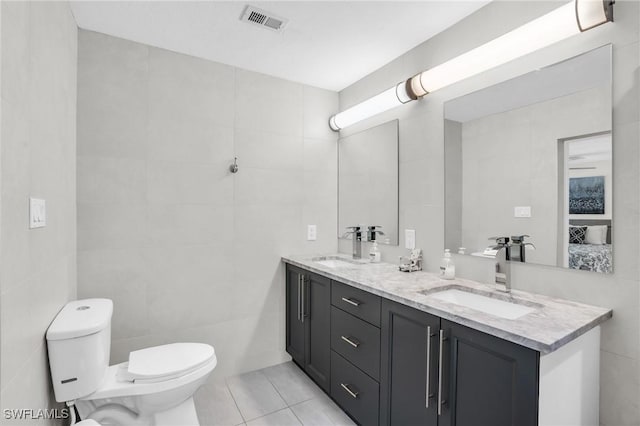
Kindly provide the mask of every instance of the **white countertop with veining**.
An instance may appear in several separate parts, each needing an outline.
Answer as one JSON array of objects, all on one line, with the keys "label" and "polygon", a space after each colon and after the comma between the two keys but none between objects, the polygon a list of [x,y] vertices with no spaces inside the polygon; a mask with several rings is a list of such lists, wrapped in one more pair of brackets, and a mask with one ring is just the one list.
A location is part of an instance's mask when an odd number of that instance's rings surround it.
[{"label": "white countertop with veining", "polygon": [[[397,265],[385,263],[372,264],[366,262],[337,267],[326,267],[312,260],[315,256],[284,256],[283,261],[329,278],[457,323],[518,344],[539,351],[543,354],[552,352],[612,317],[613,310],[517,290],[513,290],[510,294],[496,291],[494,286],[464,279],[444,280],[436,274],[425,272],[404,273],[399,271]],[[537,308],[533,312],[513,320],[502,318],[434,298],[432,294],[448,286],[463,287],[469,291]],[[326,255],[350,259],[347,255]]]}]

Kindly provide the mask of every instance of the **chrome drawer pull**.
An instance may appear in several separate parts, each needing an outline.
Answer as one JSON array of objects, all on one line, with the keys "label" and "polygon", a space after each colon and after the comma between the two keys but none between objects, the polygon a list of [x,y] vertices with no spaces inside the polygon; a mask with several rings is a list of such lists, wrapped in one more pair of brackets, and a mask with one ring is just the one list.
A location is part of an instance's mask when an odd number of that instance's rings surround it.
[{"label": "chrome drawer pull", "polygon": [[438,397],[437,414],[440,416],[442,413],[442,405],[446,403],[446,401],[442,399],[443,368],[443,352],[444,342],[447,340],[444,335],[444,330],[441,329],[439,332],[439,341],[440,345],[439,350],[438,388]]},{"label": "chrome drawer pull", "polygon": [[341,387],[354,398],[357,399],[359,394],[359,392],[355,392],[350,389],[348,384],[341,383]]},{"label": "chrome drawer pull", "polygon": [[353,339],[345,336],[341,336],[341,339],[349,344],[355,348],[357,348],[360,346],[360,342],[356,340],[357,341],[351,340]]},{"label": "chrome drawer pull", "polygon": [[302,291],[301,300],[301,322],[304,323],[304,319],[306,315],[305,313],[306,307],[305,291],[306,279],[305,275],[301,275],[301,287]]},{"label": "chrome drawer pull", "polygon": [[343,297],[340,299],[345,302],[357,307],[361,304],[361,302],[350,298]]},{"label": "chrome drawer pull", "polygon": [[298,274],[297,291],[297,317],[298,321],[301,321],[301,274]]},{"label": "chrome drawer pull", "polygon": [[426,408],[429,408],[429,401],[432,396],[434,396],[430,394],[430,361],[431,343],[431,339],[432,335],[430,326],[428,326],[427,329],[426,361],[426,400],[425,402]]}]

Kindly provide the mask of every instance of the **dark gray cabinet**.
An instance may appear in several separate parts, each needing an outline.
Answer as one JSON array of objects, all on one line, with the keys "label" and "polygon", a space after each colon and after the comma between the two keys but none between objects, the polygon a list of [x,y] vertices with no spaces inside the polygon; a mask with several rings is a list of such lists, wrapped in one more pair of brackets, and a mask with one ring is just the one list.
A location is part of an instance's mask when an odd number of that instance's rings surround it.
[{"label": "dark gray cabinet", "polygon": [[381,414],[381,424],[390,425],[414,425],[435,426],[437,422],[438,351],[438,334],[440,326],[440,318],[398,303],[383,299],[382,304],[381,330],[382,336],[381,365],[381,394],[380,398]]},{"label": "dark gray cabinet", "polygon": [[331,386],[331,396],[345,412],[349,414],[358,424],[365,426],[371,426],[378,425],[379,407],[379,383],[356,367],[337,353],[332,350],[332,362],[331,371],[332,375]]},{"label": "dark gray cabinet", "polygon": [[288,265],[286,293],[286,349],[297,364],[360,425],[482,426],[534,426],[538,424],[539,353],[530,349],[389,300],[367,292]]},{"label": "dark gray cabinet", "polygon": [[538,389],[539,353],[521,346],[388,300],[382,300],[381,398],[380,402],[381,424],[390,425],[461,426],[533,426],[538,424]]},{"label": "dark gray cabinet", "polygon": [[538,422],[538,397],[539,353],[535,351],[446,320],[441,320],[441,327],[444,337],[443,345],[444,353],[443,361],[444,387],[443,392],[447,399],[442,408],[442,414],[439,420],[438,426],[536,426]]},{"label": "dark gray cabinet", "polygon": [[296,363],[305,370],[310,377],[326,392],[330,392],[330,320],[331,284],[329,279],[292,266],[287,264],[286,277],[286,349]]}]

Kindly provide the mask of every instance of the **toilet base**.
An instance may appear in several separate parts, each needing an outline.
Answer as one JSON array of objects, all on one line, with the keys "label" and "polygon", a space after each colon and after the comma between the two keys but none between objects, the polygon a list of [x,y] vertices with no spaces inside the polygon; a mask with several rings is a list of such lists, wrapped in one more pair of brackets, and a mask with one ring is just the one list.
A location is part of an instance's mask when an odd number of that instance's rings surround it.
[{"label": "toilet base", "polygon": [[200,426],[195,407],[193,397],[190,397],[181,403],[167,410],[156,412],[147,416],[138,416],[132,411],[124,406],[116,404],[110,404],[102,405],[87,416],[92,419],[98,422],[103,426]]}]

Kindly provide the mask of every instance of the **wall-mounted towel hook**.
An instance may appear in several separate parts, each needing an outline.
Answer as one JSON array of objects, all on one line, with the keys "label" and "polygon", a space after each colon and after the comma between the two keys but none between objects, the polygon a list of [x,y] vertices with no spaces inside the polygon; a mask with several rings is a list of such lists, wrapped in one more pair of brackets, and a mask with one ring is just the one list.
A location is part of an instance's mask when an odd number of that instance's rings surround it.
[{"label": "wall-mounted towel hook", "polygon": [[239,168],[237,162],[237,157],[234,157],[234,163],[228,167],[231,173],[237,173]]}]

